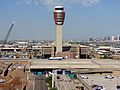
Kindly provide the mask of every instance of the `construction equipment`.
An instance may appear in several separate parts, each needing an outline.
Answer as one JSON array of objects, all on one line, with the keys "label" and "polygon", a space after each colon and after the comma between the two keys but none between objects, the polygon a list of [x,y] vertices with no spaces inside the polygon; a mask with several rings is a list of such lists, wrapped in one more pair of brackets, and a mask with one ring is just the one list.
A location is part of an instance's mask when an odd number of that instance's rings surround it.
[{"label": "construction equipment", "polygon": [[7,44],[7,41],[10,34],[12,30],[15,23],[16,22],[13,22],[9,29],[9,30],[4,40],[4,44]]}]

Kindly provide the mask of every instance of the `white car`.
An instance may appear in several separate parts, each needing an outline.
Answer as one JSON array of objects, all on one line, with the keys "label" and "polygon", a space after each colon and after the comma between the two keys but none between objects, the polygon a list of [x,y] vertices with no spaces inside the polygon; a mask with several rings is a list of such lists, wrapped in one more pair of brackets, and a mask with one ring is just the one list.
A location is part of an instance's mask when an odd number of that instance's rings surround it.
[{"label": "white car", "polygon": [[83,79],[88,79],[88,77],[83,75],[81,75],[79,76]]},{"label": "white car", "polygon": [[108,79],[112,79],[115,78],[111,75],[105,75],[104,78]]},{"label": "white car", "polygon": [[92,86],[93,90],[106,90],[103,86],[99,85],[94,85]]}]

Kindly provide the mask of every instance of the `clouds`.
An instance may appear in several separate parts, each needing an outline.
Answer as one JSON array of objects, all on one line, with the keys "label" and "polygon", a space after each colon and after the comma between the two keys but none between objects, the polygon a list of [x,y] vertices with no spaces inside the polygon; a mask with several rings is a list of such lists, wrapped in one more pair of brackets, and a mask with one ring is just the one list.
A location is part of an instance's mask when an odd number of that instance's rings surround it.
[{"label": "clouds", "polygon": [[101,1],[99,0],[18,0],[17,3],[19,3],[19,4],[23,2],[27,5],[33,5],[31,4],[36,5],[45,5],[49,7],[57,5],[70,5],[79,4],[81,6],[90,6],[95,5],[99,2]]},{"label": "clouds", "polygon": [[100,0],[79,0],[81,4],[81,5],[86,6],[94,5],[98,3]]}]

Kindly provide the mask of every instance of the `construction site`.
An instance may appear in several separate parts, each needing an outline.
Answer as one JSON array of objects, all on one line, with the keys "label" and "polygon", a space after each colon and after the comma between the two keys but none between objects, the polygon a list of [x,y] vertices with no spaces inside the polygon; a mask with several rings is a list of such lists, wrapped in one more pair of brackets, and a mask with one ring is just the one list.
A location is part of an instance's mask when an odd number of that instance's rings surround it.
[{"label": "construction site", "polygon": [[[116,52],[119,57],[119,48],[112,48],[112,49],[108,47],[97,48],[102,45],[97,44],[96,46],[92,45],[89,43],[82,44],[78,42],[68,41],[62,41],[62,25],[64,24],[65,14],[64,7],[62,6],[55,6],[53,14],[54,14],[54,18],[56,30],[56,41],[51,41],[43,40],[39,41],[31,40],[20,40],[8,41],[10,35],[14,27],[15,23],[12,23],[5,37],[5,39],[0,41],[0,90],[117,90],[115,89],[120,90],[120,62],[119,58],[115,59],[115,58],[116,57],[112,58],[112,55],[116,54]],[[114,49],[113,51],[111,50]]]},{"label": "construction site", "polygon": [[29,63],[27,62],[11,62],[13,63],[9,62],[0,62],[0,75],[1,73],[0,78],[0,90],[17,90],[15,89],[20,90],[25,90],[27,85],[28,85],[27,77],[25,76],[27,76],[26,71],[26,69],[25,69],[28,64],[29,66]]}]

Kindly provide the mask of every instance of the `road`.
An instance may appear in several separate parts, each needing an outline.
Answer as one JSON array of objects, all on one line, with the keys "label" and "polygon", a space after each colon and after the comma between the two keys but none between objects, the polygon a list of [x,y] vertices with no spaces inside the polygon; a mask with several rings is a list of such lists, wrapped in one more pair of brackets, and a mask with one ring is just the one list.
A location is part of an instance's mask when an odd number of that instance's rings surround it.
[{"label": "road", "polygon": [[58,90],[76,90],[76,86],[73,82],[69,77],[70,76],[64,75],[58,75],[55,77],[59,76],[58,77],[60,78],[58,79],[56,77],[55,81],[55,86],[56,86]]},{"label": "road", "polygon": [[91,69],[89,68],[93,69],[97,68],[95,69],[107,69],[105,68],[110,69],[116,69],[120,68],[120,62],[119,60],[105,59],[104,60],[100,59],[102,60],[98,59],[100,60],[94,59],[72,59],[58,60],[52,60],[43,59],[39,60],[33,60],[32,65],[29,67],[32,69],[39,69],[37,68],[41,69],[45,68],[43,69],[51,69],[52,67],[52,69],[56,68],[54,69],[59,68],[64,68],[62,69],[67,68],[72,68],[70,69],[74,68],[83,69],[87,68]]},{"label": "road", "polygon": [[35,77],[35,90],[48,90],[47,84],[44,79],[38,78],[40,77]]},{"label": "road", "polygon": [[94,75],[90,74],[92,75],[88,74],[90,75],[84,75],[88,77],[88,79],[83,79],[84,81],[90,85],[102,85],[105,89],[106,90],[118,90],[116,88],[117,84],[120,84],[120,78],[115,77],[112,79],[105,79],[104,76],[106,75],[99,75],[95,74],[97,75],[93,74]]}]

